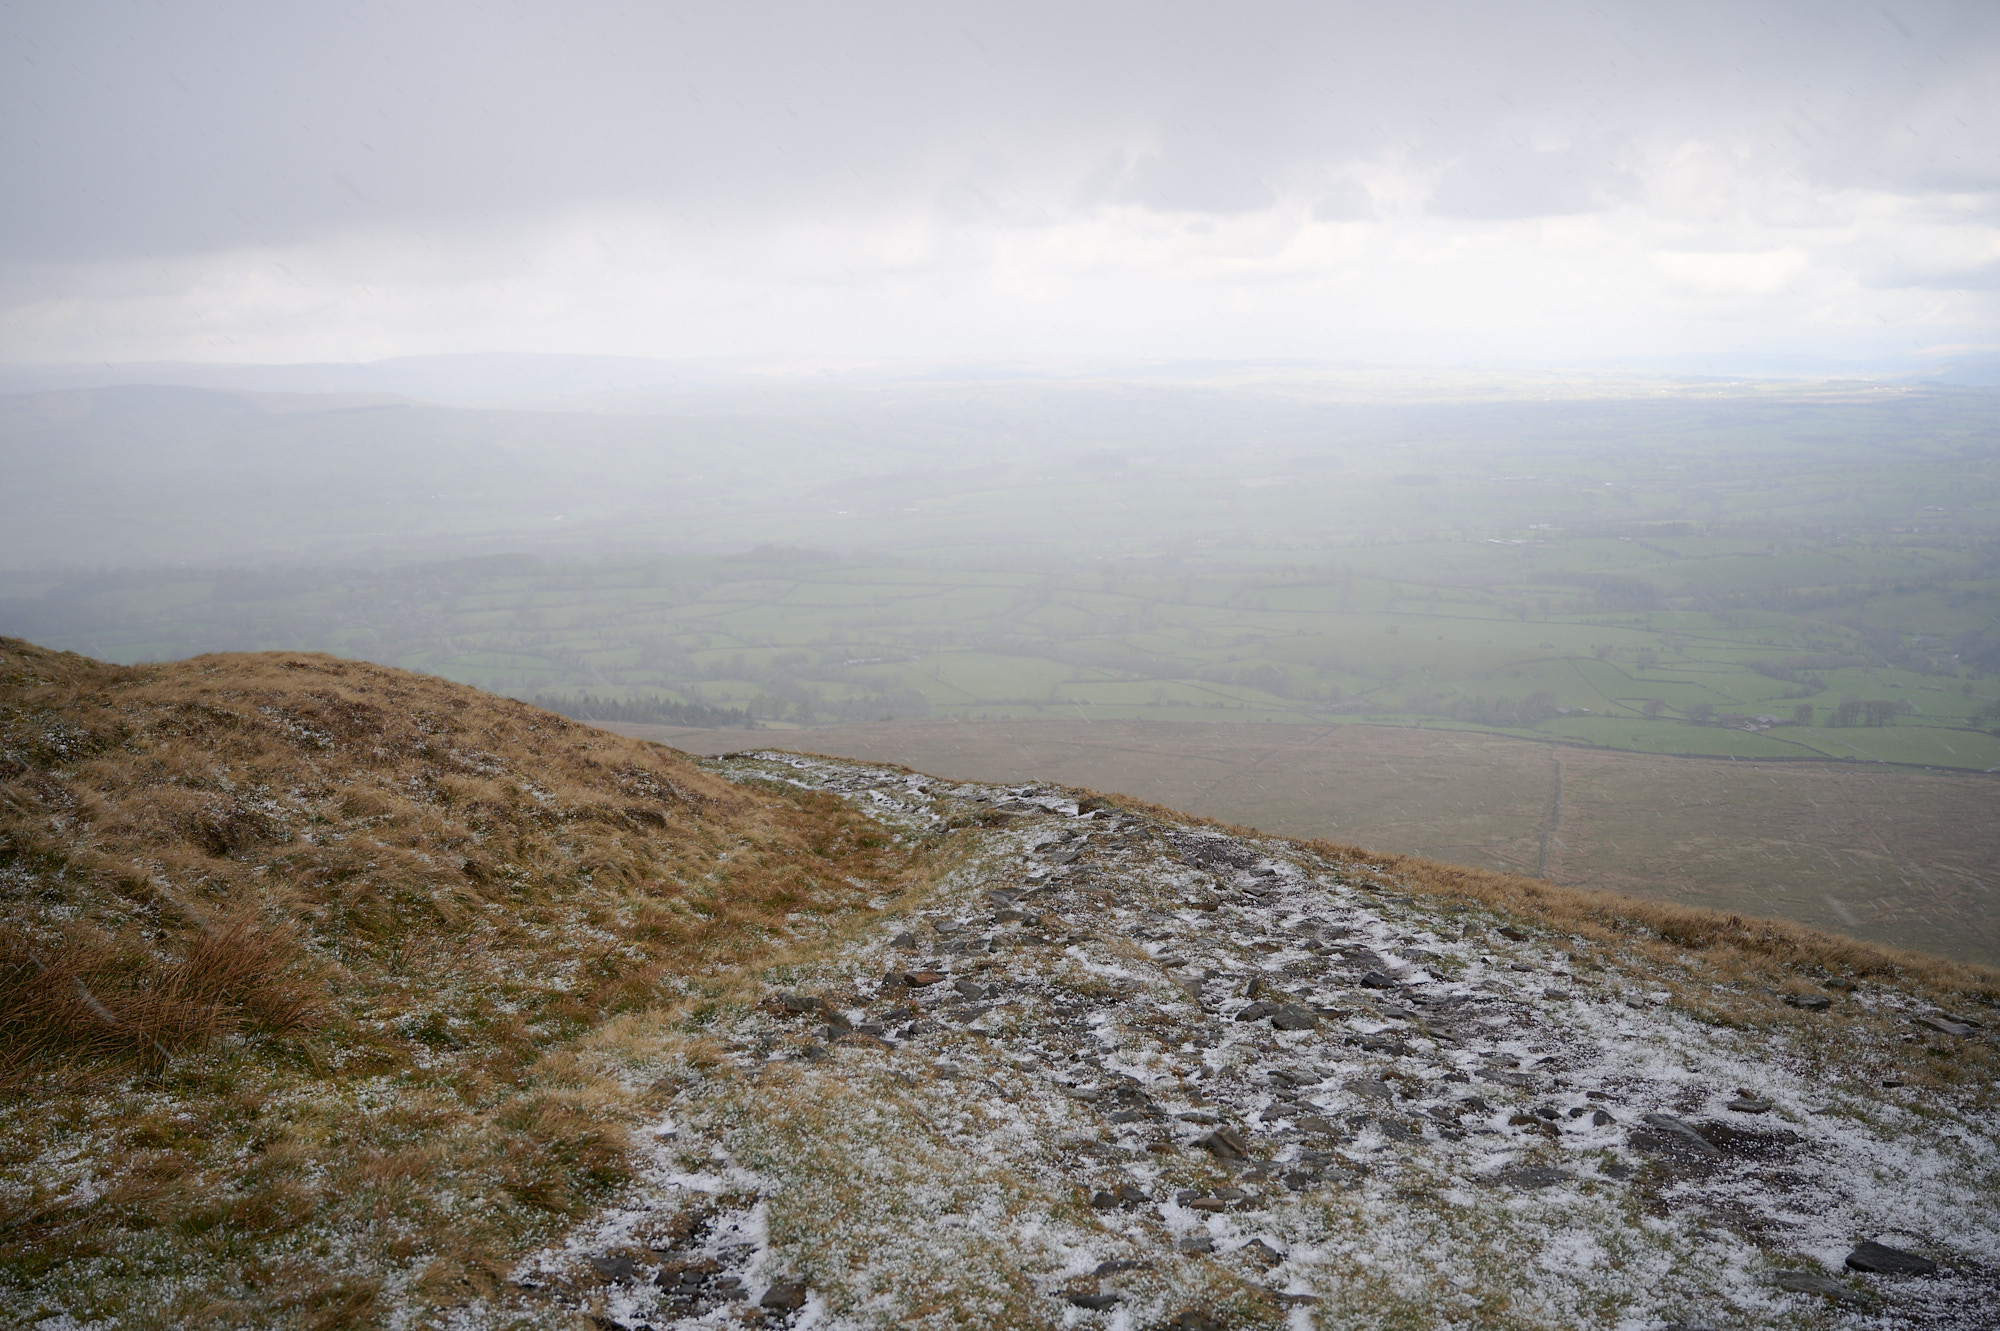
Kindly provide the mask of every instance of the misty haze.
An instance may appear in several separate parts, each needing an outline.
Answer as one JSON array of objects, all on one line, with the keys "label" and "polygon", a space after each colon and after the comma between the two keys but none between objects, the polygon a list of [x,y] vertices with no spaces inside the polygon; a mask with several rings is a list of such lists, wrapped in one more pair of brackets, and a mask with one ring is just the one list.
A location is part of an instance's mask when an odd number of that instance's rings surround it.
[{"label": "misty haze", "polygon": [[0,1311],[33,1327],[239,1326],[1976,1327],[2000,1278],[2000,1042],[2000,14],[1981,4],[1018,6],[77,7],[2,6],[0,278],[0,901]]}]

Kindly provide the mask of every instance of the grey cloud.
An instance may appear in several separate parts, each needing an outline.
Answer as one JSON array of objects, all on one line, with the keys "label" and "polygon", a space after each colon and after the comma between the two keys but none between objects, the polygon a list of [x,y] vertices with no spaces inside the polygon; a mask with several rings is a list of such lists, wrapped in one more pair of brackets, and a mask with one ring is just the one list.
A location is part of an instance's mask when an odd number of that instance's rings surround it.
[{"label": "grey cloud", "polygon": [[1186,211],[1216,214],[1242,213],[1269,206],[1277,196],[1269,180],[1259,173],[1259,161],[1247,153],[1232,154],[1225,145],[1210,145],[1207,150],[1182,144],[1163,151],[1118,152],[1088,176],[1077,198],[1087,204],[1114,202],[1135,204],[1158,211]]},{"label": "grey cloud", "polygon": [[1363,220],[1374,215],[1375,207],[1373,198],[1360,184],[1351,180],[1337,180],[1320,192],[1313,206],[1312,213],[1316,220],[1334,222]]},{"label": "grey cloud", "polygon": [[[1021,226],[1080,197],[1224,213],[1262,206],[1306,171],[1384,156],[1448,167],[1435,206],[1455,215],[1491,218],[1588,207],[1615,183],[1618,155],[1634,142],[1720,136],[1825,180],[1907,190],[1995,188],[2000,134],[1991,106],[2000,5],[1842,3],[1309,3],[919,3],[615,5],[605,0],[542,1],[504,10],[466,0],[323,5],[29,1],[0,16],[0,174],[11,186],[0,220],[0,259],[91,260],[279,243],[353,226],[415,227],[538,214],[609,200],[672,208],[705,227],[921,202]],[[1488,146],[1546,139],[1586,145],[1528,158]]]},{"label": "grey cloud", "polygon": [[1592,211],[1626,189],[1626,177],[1592,155],[1571,150],[1538,151],[1518,145],[1504,144],[1486,148],[1448,168],[1429,202],[1431,211],[1444,216],[1483,219],[1510,219]]},{"label": "grey cloud", "polygon": [[1891,264],[1868,272],[1864,278],[1865,285],[1878,289],[1915,289],[1949,291],[2000,291],[2000,260],[1972,264]]}]

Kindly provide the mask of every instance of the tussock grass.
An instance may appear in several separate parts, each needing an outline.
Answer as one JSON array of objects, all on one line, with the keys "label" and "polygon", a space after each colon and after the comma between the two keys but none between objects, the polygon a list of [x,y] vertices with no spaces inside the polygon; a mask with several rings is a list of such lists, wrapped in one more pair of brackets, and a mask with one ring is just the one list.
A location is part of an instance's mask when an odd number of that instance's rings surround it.
[{"label": "tussock grass", "polygon": [[833,795],[747,790],[706,774],[680,755],[436,679],[316,655],[236,654],[125,669],[0,638],[0,1321],[65,1314],[130,1323],[343,1327],[470,1301],[492,1291],[514,1256],[599,1203],[630,1176],[627,1128],[644,1097],[574,1049],[582,1036],[776,954],[923,875],[927,849],[897,838]]},{"label": "tussock grass", "polygon": [[157,1075],[178,1051],[202,1047],[221,1034],[249,1028],[280,1037],[312,1031],[324,1010],[324,993],[307,977],[295,930],[285,924],[267,928],[253,913],[220,919],[194,932],[179,960],[164,964],[128,937],[67,933],[45,953],[12,927],[0,936],[0,1089],[15,1090],[52,1064],[85,1065],[136,1060]]}]

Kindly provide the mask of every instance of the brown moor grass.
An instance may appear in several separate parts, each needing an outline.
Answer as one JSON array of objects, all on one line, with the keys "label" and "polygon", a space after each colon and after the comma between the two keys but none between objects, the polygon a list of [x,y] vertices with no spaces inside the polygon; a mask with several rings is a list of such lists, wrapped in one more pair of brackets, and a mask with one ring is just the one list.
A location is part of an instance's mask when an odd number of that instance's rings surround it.
[{"label": "brown moor grass", "polygon": [[[0,1308],[170,1324],[341,1325],[379,1322],[389,1285],[403,1302],[450,1305],[489,1290],[512,1256],[588,1208],[625,1178],[632,1095],[581,1068],[565,1047],[618,1013],[658,1007],[816,933],[922,874],[922,855],[834,797],[748,789],[710,777],[680,755],[433,678],[315,655],[238,654],[127,669],[0,638],[0,1251]],[[193,1263],[205,1271],[196,1288],[162,1276]]]}]

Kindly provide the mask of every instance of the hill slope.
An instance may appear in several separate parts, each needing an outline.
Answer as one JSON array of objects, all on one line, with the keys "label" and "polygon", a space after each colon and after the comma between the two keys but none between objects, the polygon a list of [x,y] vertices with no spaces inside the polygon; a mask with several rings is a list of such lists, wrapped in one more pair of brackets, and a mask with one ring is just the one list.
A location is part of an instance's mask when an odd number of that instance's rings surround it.
[{"label": "hill slope", "polygon": [[[241,656],[126,669],[0,643],[0,887],[7,899],[0,1015],[7,1056],[0,1307],[15,1322],[285,1325],[1354,1326],[1979,1325],[2000,1283],[1995,1023],[2000,975],[1782,926],[1625,901],[1337,846],[1285,842],[1079,791],[946,784],[900,770],[773,753],[705,764],[437,681],[317,657]],[[1916,1251],[1940,1269],[1902,1277],[1841,1270],[1862,1239]]]},{"label": "hill slope", "polygon": [[897,888],[921,858],[835,798],[778,799],[715,779],[676,754],[435,679],[315,656],[219,656],[125,670],[0,639],[0,1077],[4,1077],[0,1321],[47,1314],[250,1324],[375,1321],[390,1309],[457,1303],[488,1288],[521,1245],[596,1204],[628,1176],[622,1124],[645,1098],[575,1070],[566,1049],[613,1014],[653,1007]]}]

